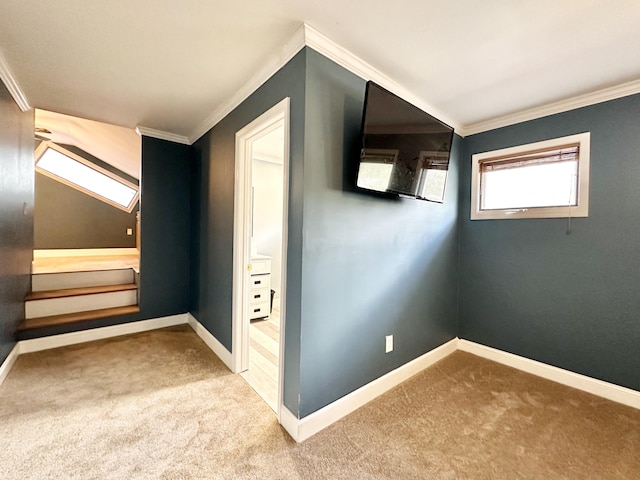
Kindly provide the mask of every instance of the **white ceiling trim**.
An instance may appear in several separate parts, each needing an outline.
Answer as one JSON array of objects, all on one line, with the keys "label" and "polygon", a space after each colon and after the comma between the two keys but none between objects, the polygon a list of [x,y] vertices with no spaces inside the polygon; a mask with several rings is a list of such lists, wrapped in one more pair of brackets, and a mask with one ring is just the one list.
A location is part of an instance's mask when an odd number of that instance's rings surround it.
[{"label": "white ceiling trim", "polygon": [[138,135],[145,136],[187,145],[191,144],[188,137],[172,133],[140,126],[137,126],[135,130]]},{"label": "white ceiling trim", "polygon": [[305,44],[312,48],[346,69],[365,80],[371,80],[449,125],[456,130],[463,128],[462,124],[405,88],[388,76],[322,34],[309,25],[305,24]]},{"label": "white ceiling trim", "polygon": [[25,95],[19,86],[8,65],[2,53],[0,53],[0,77],[16,103],[21,110],[21,111],[25,112],[31,109]]},{"label": "white ceiling trim", "polygon": [[354,74],[366,80],[372,80],[392,92],[435,116],[442,121],[457,129],[463,128],[461,124],[422,99],[418,97],[383,73],[325,36],[309,25],[304,23],[276,53],[271,56],[263,68],[240,88],[230,99],[217,109],[199,125],[189,137],[190,143],[194,143],[245,100],[279,70],[305,46],[312,48]]},{"label": "white ceiling trim", "polygon": [[269,57],[265,65],[233,94],[226,103],[224,103],[202,122],[197,126],[189,137],[190,143],[194,143],[230,113],[245,100],[296,55],[305,45],[305,30],[306,24],[302,24],[295,32],[285,43],[279,50]]},{"label": "white ceiling trim", "polygon": [[459,133],[463,136],[471,135],[543,117],[576,109],[635,94],[640,93],[640,80],[636,80],[616,86],[603,89],[575,97],[534,108],[484,121],[471,124],[464,126]]},{"label": "white ceiling trim", "polygon": [[[236,108],[290,60],[305,46],[312,48],[351,72],[365,80],[371,80],[433,115],[454,128],[457,134],[463,137],[595,104],[635,94],[640,92],[640,79],[630,82],[541,106],[479,122],[465,125],[457,121],[413,93],[388,76],[322,34],[304,22],[279,50],[272,55],[260,70],[245,83],[223,104],[197,126],[190,135],[186,136],[142,126],[135,128],[138,134],[188,145],[192,144],[200,138]],[[26,111],[30,109],[26,97],[15,80],[4,58],[0,52],[0,76],[21,110]]]},{"label": "white ceiling trim", "polygon": [[464,125],[449,116],[413,93],[388,76],[325,36],[305,22],[280,49],[269,58],[268,62],[227,101],[196,127],[192,134],[187,137],[138,126],[138,131],[148,136],[189,144],[194,143],[238,106],[279,70],[305,46],[312,48],[356,75],[366,80],[371,80],[433,115],[454,128],[457,134],[463,137],[575,109],[634,94],[640,93],[640,80],[631,82],[519,112],[471,124]]}]

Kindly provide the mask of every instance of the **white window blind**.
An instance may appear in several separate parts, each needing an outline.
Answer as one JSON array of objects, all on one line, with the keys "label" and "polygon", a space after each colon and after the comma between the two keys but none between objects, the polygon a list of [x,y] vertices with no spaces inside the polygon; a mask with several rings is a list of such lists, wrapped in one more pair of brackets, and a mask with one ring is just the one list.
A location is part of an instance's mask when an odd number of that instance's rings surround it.
[{"label": "white window blind", "polygon": [[577,204],[579,145],[575,144],[552,149],[503,158],[488,159],[480,163],[481,185],[481,210],[531,208],[573,206]]}]

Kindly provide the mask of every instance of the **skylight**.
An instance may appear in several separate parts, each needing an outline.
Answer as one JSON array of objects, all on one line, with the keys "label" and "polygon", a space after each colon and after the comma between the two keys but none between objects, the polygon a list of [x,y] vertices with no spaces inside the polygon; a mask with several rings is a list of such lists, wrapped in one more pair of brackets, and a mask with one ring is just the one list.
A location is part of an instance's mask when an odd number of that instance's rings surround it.
[{"label": "skylight", "polygon": [[36,170],[67,185],[123,210],[131,212],[138,199],[138,187],[108,171],[92,164],[79,156],[51,142],[43,142],[36,151]]}]

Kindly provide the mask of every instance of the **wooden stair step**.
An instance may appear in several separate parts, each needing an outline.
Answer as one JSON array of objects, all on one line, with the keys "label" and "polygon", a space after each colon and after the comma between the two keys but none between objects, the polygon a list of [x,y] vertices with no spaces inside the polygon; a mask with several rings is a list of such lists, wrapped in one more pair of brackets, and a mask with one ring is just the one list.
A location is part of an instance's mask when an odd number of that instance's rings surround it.
[{"label": "wooden stair step", "polygon": [[25,297],[25,301],[41,300],[77,296],[116,292],[123,291],[133,290],[137,289],[137,285],[133,283],[128,284],[112,285],[74,288],[55,290],[31,292]]},{"label": "wooden stair step", "polygon": [[48,271],[42,272],[34,272],[30,275],[35,276],[43,275],[41,276],[54,275],[74,274],[79,273],[96,273],[105,272],[122,271],[135,270],[135,267],[122,267],[120,268],[108,268],[104,269],[102,268],[98,268],[82,270],[64,270],[49,272]]},{"label": "wooden stair step", "polygon": [[40,328],[81,322],[91,320],[137,313],[140,311],[139,306],[135,305],[133,306],[125,306],[79,312],[50,316],[26,319],[21,322],[18,327],[18,331],[30,330]]}]

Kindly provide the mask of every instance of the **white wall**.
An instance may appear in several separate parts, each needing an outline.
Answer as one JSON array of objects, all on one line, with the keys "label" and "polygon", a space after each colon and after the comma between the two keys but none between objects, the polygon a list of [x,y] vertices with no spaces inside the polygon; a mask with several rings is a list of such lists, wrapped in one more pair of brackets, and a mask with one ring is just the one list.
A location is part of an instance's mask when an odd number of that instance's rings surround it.
[{"label": "white wall", "polygon": [[271,284],[276,293],[276,297],[279,298],[281,289],[282,237],[283,209],[283,165],[253,158],[252,167],[252,184],[254,188],[254,212],[252,247],[252,251],[272,257],[272,275]]}]

